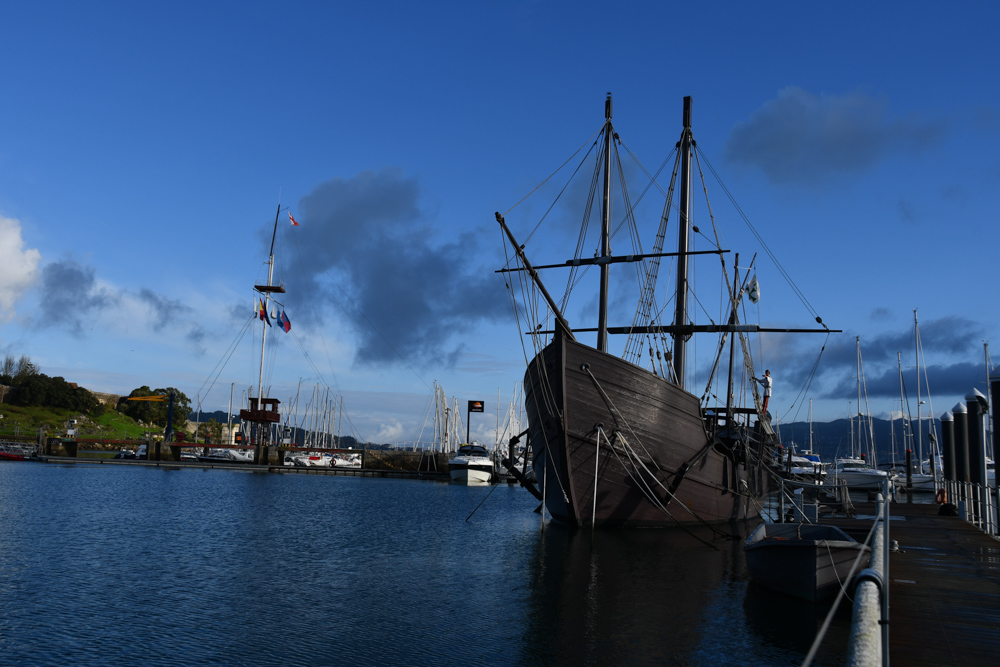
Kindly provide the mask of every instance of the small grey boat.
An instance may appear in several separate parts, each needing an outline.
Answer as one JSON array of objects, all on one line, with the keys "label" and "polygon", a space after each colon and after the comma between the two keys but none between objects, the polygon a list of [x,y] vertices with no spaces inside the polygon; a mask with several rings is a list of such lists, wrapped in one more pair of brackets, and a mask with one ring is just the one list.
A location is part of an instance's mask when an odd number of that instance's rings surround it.
[{"label": "small grey boat", "polygon": [[[819,600],[836,594],[842,584],[849,587],[852,568],[860,551],[869,552],[871,548],[857,542],[840,529],[834,526],[792,523],[773,524],[763,523],[757,527],[743,545],[750,579],[765,587],[806,600]],[[853,573],[857,574],[868,565],[868,557],[863,555]]]}]

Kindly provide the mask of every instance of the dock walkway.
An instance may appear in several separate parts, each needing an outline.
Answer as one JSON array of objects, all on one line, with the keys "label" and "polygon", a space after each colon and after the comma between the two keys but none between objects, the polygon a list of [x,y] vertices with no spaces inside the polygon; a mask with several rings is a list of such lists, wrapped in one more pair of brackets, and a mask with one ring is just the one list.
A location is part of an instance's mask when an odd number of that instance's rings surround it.
[{"label": "dock walkway", "polygon": [[[891,504],[890,511],[889,539],[898,543],[898,550],[889,552],[890,662],[897,665],[959,666],[996,665],[1000,650],[1000,542],[955,516],[939,516],[937,504],[912,504],[905,501]],[[875,512],[875,504],[856,504],[858,519],[824,519],[823,523],[837,525],[860,541],[866,536]]]}]

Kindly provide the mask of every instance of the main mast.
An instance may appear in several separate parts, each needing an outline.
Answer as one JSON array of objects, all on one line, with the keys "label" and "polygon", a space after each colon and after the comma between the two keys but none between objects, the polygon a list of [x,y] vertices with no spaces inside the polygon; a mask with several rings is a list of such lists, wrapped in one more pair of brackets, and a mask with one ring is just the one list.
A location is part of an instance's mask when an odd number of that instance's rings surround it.
[{"label": "main mast", "polygon": [[[609,258],[611,254],[610,245],[610,213],[611,191],[611,157],[612,141],[614,133],[611,123],[612,111],[612,100],[609,92],[606,101],[605,110],[606,118],[604,130],[604,184],[602,214],[601,253],[601,259]],[[607,310],[608,304],[609,276],[609,263],[605,261],[600,263],[599,317],[597,337],[597,349],[602,352],[607,352],[608,338]]]},{"label": "main mast", "polygon": [[674,322],[675,327],[673,359],[674,375],[679,386],[683,387],[685,383],[685,356],[686,334],[684,328],[687,323],[688,266],[691,184],[691,153],[693,142],[691,127],[691,105],[692,97],[684,97],[683,116],[683,131],[678,146],[681,156],[681,170],[677,282],[676,289],[676,306]]},{"label": "main mast", "polygon": [[[278,220],[280,213],[280,203],[276,212],[276,216],[270,249],[268,267],[268,279],[266,285],[262,286],[255,286],[256,290],[264,294],[264,305],[265,313],[269,313],[270,293],[273,291],[285,291],[279,287],[277,289],[272,285],[274,264],[274,247]],[[263,327],[261,350],[258,392],[258,400],[263,398],[263,374],[265,358],[265,345],[268,326]]]}]

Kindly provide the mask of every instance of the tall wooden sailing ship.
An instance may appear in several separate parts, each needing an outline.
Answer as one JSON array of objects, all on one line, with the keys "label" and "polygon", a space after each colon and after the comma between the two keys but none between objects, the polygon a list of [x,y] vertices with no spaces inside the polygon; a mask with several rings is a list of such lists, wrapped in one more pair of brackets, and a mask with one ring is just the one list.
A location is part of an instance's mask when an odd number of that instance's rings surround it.
[{"label": "tall wooden sailing ship", "polygon": [[[504,271],[530,276],[530,281],[508,280],[508,285],[524,284],[523,304],[541,303],[543,313],[528,321],[537,354],[528,362],[524,383],[529,442],[539,489],[532,489],[555,520],[578,526],[645,525],[661,526],[707,524],[738,520],[757,514],[768,489],[767,464],[777,440],[768,415],[762,413],[747,334],[775,330],[741,323],[741,302],[756,286],[755,278],[726,270],[723,248],[694,252],[689,237],[699,229],[691,224],[692,160],[691,97],[684,98],[683,125],[670,186],[653,253],[615,256],[611,251],[611,201],[614,153],[620,140],[611,123],[612,107],[609,93],[602,135],[594,146],[604,145],[594,170],[591,191],[593,197],[603,171],[603,200],[599,251],[592,258],[577,256],[563,264],[533,267],[500,213],[496,215],[514,256]],[[540,279],[538,271],[559,266],[600,268],[598,328],[573,330]],[[702,253],[716,254],[722,262],[728,314],[723,324],[694,325],[688,315],[689,258]],[[729,374],[725,398],[719,406],[709,404],[686,387],[686,341],[695,333],[716,333],[718,338],[715,370],[728,350]],[[632,326],[608,327],[609,267],[620,262],[641,262],[640,302]],[[673,323],[662,323],[658,315],[665,308],[654,301],[660,258],[675,257],[677,265]],[[678,252],[661,251],[678,174],[679,178]],[[625,356],[616,356],[607,349],[610,334],[629,335]],[[665,343],[661,357],[651,354],[646,368],[638,364],[646,344],[658,339]],[[753,399],[749,408],[735,405],[737,391]],[[576,333],[596,334],[596,346],[579,341]],[[554,330],[542,331],[545,322],[555,320]],[[737,367],[737,346],[743,359]]]}]

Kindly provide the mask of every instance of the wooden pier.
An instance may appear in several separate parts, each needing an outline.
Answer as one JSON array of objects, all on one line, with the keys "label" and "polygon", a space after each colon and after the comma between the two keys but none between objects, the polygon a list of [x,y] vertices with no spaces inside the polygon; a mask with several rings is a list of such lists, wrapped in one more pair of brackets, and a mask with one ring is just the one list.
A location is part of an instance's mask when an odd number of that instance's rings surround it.
[{"label": "wooden pier", "polygon": [[[916,504],[903,501],[890,506],[889,539],[898,544],[898,550],[891,550],[889,561],[890,646],[889,655],[892,664],[912,666],[925,665],[935,667],[946,666],[996,665],[1000,654],[1000,541],[955,516],[939,516],[937,504]],[[822,519],[823,523],[839,526],[860,541],[867,536],[875,510],[874,504],[856,503],[858,519]]]}]

